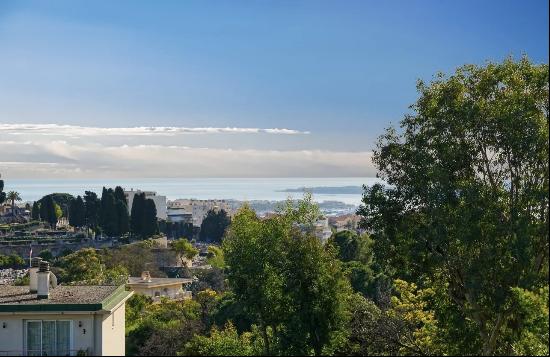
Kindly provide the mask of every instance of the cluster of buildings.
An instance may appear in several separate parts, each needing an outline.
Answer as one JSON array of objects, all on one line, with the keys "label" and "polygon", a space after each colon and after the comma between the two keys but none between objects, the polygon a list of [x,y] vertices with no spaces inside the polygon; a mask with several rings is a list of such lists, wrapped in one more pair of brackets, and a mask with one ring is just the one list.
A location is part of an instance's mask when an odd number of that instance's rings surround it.
[{"label": "cluster of buildings", "polygon": [[124,192],[128,203],[128,208],[130,212],[135,194],[145,193],[145,198],[154,200],[157,212],[157,218],[173,222],[191,223],[195,226],[200,226],[208,211],[222,209],[231,215],[232,208],[228,201],[224,200],[211,200],[189,199],[178,199],[171,201],[167,201],[166,196],[159,195],[153,191],[148,191],[134,190],[133,188]]},{"label": "cluster of buildings", "polygon": [[178,199],[173,201],[168,201],[168,219],[174,222],[182,221],[186,223],[191,223],[195,226],[200,226],[208,211],[213,210],[225,210],[230,216],[233,210],[227,200],[211,200],[189,199]]},{"label": "cluster of buildings", "polygon": [[12,207],[11,203],[6,202],[0,205],[0,223],[10,223],[14,222],[23,223],[30,221],[31,212],[27,207],[15,205]]}]

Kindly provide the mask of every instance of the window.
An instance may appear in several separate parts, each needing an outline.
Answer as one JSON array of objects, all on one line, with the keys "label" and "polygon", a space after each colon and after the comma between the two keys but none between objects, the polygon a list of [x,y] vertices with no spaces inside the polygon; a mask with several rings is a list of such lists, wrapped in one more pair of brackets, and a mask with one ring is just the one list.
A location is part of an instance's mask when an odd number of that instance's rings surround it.
[{"label": "window", "polygon": [[26,351],[28,356],[59,356],[70,355],[72,341],[71,334],[71,321],[59,320],[31,320],[25,321],[26,339]]}]

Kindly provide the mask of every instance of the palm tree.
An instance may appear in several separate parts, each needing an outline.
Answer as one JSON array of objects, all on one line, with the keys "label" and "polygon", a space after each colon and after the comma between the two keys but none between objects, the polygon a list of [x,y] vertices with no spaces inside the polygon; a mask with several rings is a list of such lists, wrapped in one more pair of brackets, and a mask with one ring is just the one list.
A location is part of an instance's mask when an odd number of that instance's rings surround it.
[{"label": "palm tree", "polygon": [[10,191],[9,193],[8,191],[7,198],[9,200],[11,200],[11,204],[12,212],[13,217],[15,217],[15,201],[20,201],[22,200],[18,192],[14,191]]}]

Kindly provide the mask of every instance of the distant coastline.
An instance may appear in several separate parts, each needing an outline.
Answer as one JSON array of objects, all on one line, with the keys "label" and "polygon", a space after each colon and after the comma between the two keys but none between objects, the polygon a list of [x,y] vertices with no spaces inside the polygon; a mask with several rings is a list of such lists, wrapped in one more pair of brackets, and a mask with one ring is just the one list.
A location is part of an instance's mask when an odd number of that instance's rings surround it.
[{"label": "distant coastline", "polygon": [[315,194],[362,194],[363,190],[362,186],[349,186],[331,187],[322,186],[318,187],[308,187],[290,188],[283,190],[278,191],[281,192],[287,192],[291,193],[302,192],[309,192]]}]

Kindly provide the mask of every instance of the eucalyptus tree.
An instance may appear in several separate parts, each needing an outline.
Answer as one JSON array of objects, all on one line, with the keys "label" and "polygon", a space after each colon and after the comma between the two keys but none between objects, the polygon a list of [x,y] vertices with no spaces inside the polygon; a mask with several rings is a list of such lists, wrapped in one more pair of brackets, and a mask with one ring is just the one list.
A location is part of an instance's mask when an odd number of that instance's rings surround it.
[{"label": "eucalyptus tree", "polygon": [[387,262],[396,272],[396,277],[418,282],[439,281],[442,285],[441,306],[448,306],[439,316],[440,324],[449,323],[449,341],[469,340],[460,353],[512,353],[522,328],[522,316],[513,309],[514,289],[537,291],[548,284],[548,202],[549,77],[547,64],[535,65],[526,58],[516,61],[509,59],[502,62],[463,66],[450,76],[438,74],[431,83],[418,82],[419,99],[411,108],[413,112],[402,120],[400,129],[390,128],[379,140],[373,159],[380,175],[390,186],[377,185],[365,189],[362,206],[358,212],[364,217],[363,225],[373,232],[375,254],[378,260]]}]

